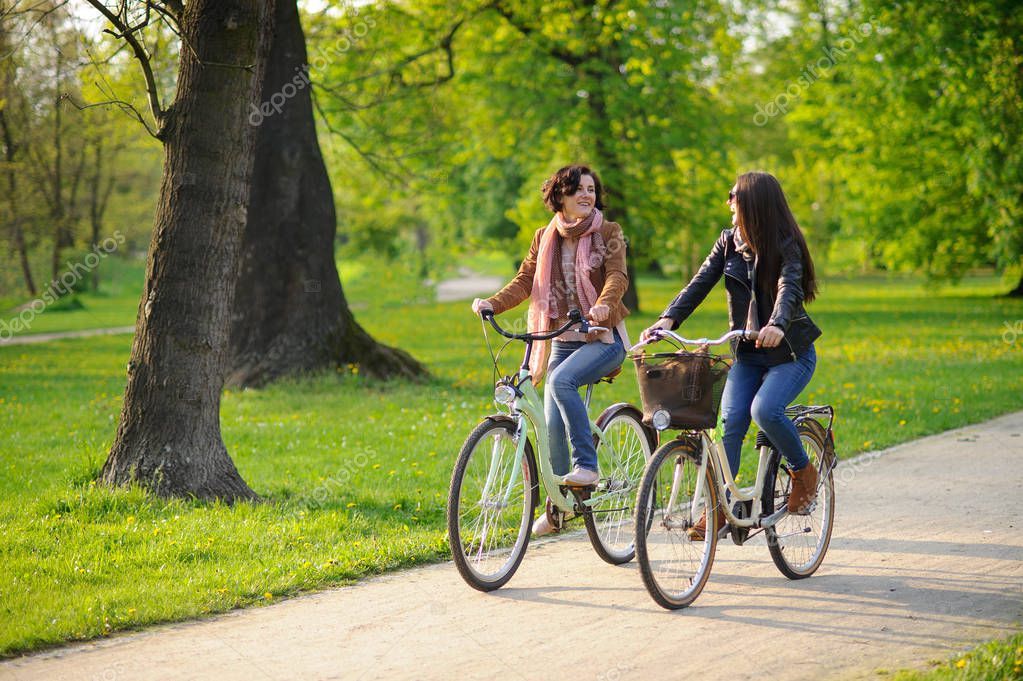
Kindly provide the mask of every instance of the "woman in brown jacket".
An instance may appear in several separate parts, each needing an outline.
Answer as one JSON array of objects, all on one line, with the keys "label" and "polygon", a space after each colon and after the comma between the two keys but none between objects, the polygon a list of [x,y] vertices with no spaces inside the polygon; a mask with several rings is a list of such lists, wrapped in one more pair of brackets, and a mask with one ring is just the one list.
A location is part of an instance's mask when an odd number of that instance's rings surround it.
[{"label": "woman in brown jacket", "polygon": [[[586,409],[579,392],[580,387],[598,380],[622,364],[629,344],[623,321],[628,312],[621,302],[628,285],[623,231],[618,224],[603,220],[602,188],[598,176],[586,166],[574,165],[562,168],[543,184],[544,203],[555,215],[549,224],[535,233],[529,252],[514,279],[491,298],[474,300],[472,308],[476,315],[487,309],[499,314],[530,298],[529,332],[543,332],[567,323],[570,310],[577,309],[594,322],[610,330],[585,334],[570,330],[553,341],[548,371],[545,405],[553,472],[564,476],[565,485],[584,486],[595,484],[599,480],[597,458]],[[531,365],[535,382],[543,375],[545,350],[534,349]],[[549,534],[552,530],[543,513],[533,528],[536,534]],[[574,451],[574,467],[570,474],[565,425]]]}]

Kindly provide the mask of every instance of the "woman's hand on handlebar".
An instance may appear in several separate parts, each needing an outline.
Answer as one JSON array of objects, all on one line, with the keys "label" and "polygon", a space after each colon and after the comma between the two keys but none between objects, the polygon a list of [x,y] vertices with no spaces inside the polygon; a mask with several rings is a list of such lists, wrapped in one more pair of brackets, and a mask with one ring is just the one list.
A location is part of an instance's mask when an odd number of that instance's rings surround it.
[{"label": "woman's hand on handlebar", "polygon": [[606,321],[609,318],[610,312],[609,306],[602,304],[598,304],[590,308],[589,314],[589,318],[592,322],[599,323]]},{"label": "woman's hand on handlebar", "polygon": [[756,348],[762,347],[769,348],[777,347],[781,342],[785,335],[783,330],[777,326],[769,325],[760,330],[756,340]]},{"label": "woman's hand on handlebar", "polygon": [[648,341],[652,339],[655,331],[664,330],[671,330],[674,323],[670,318],[661,318],[654,324],[643,331],[641,335],[641,341]]},{"label": "woman's hand on handlebar", "polygon": [[482,316],[483,312],[488,311],[493,312],[493,305],[488,300],[477,298],[472,302],[472,309],[473,313],[479,316]]}]

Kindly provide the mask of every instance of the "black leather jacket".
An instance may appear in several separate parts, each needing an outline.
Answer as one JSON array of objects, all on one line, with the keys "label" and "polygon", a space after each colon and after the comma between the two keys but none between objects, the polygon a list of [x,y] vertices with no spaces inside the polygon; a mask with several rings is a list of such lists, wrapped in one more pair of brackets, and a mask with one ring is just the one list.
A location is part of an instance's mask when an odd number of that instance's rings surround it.
[{"label": "black leather jacket", "polygon": [[[725,229],[722,233],[698,272],[660,316],[672,320],[675,328],[691,315],[724,274],[729,304],[729,322],[732,330],[761,328],[772,324],[785,331],[785,338],[779,347],[755,349],[752,342],[740,342],[732,348],[738,355],[752,352],[767,354],[771,365],[794,360],[796,356],[804,354],[822,333],[803,308],[804,294],[802,288],[802,257],[798,245],[791,240],[782,245],[783,261],[777,286],[757,286],[758,305],[752,305],[753,282],[756,278],[756,262],[735,229]],[[760,319],[766,313],[768,320],[761,324]]]}]

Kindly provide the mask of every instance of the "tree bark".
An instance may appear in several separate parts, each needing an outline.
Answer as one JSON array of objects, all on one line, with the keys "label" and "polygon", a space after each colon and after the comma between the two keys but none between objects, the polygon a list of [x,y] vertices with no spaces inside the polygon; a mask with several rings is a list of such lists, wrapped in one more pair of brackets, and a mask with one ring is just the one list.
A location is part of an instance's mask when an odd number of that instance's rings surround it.
[{"label": "tree bark", "polygon": [[128,370],[128,379],[117,435],[100,477],[105,483],[117,485],[138,482],[158,494],[233,501],[255,497],[229,457],[220,433],[219,410],[227,360],[230,320],[238,272],[239,248],[250,192],[256,130],[246,122],[250,106],[256,104],[272,30],[273,0],[194,0],[186,4],[180,24],[183,44],[180,59],[176,100],[165,115],[161,135],[165,145],[165,163],[144,288]]},{"label": "tree bark", "polygon": [[231,325],[231,353],[227,384],[233,386],[260,386],[281,377],[357,363],[362,374],[378,377],[425,375],[425,369],[405,352],[376,343],[356,322],[347,305],[335,264],[336,217],[331,186],[318,144],[312,106],[305,39],[296,0],[279,0],[276,7],[275,32],[262,89],[261,106],[247,110],[246,120],[257,128],[253,187],[242,244],[241,268]]}]

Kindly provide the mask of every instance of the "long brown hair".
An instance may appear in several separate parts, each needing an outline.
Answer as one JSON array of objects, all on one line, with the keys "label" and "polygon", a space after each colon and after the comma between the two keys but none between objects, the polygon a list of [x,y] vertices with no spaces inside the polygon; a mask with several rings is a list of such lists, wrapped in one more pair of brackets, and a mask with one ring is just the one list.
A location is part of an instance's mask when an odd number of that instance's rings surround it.
[{"label": "long brown hair", "polygon": [[738,226],[743,240],[750,245],[758,261],[758,289],[762,291],[776,285],[782,265],[781,245],[792,238],[800,249],[803,267],[801,283],[806,303],[815,300],[818,289],[813,262],[805,239],[789,207],[779,182],[773,175],[758,170],[740,175],[736,183],[735,200]]}]

